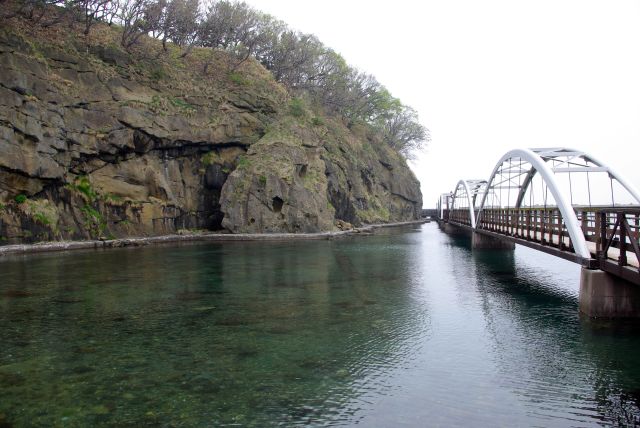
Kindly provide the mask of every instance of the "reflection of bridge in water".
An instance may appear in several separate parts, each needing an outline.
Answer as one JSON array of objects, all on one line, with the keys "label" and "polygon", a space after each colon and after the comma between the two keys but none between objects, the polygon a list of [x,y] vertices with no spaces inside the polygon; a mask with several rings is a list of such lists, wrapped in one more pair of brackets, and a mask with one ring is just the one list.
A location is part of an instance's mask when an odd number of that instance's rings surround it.
[{"label": "reflection of bridge in water", "polygon": [[609,317],[640,316],[640,193],[611,168],[586,153],[566,148],[520,149],[509,151],[498,162],[488,180],[459,180],[454,192],[441,195],[437,205],[437,216],[440,226],[448,233],[466,233],[471,235],[473,249],[513,249],[517,243],[581,264],[580,309],[587,315]]}]

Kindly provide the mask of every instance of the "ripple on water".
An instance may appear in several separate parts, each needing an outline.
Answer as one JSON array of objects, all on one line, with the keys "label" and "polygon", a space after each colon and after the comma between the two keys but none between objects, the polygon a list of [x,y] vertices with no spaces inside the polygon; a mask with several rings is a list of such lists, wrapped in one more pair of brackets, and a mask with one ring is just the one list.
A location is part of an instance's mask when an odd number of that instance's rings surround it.
[{"label": "ripple on water", "polygon": [[574,267],[521,249],[510,255],[472,253],[464,239],[453,240],[431,225],[352,239],[322,242],[198,244],[100,252],[78,252],[0,261],[3,278],[0,295],[0,426],[147,426],[274,426],[344,425],[381,426],[556,426],[631,425],[639,423],[640,371],[635,357],[640,349],[638,328],[586,322],[578,317]]}]

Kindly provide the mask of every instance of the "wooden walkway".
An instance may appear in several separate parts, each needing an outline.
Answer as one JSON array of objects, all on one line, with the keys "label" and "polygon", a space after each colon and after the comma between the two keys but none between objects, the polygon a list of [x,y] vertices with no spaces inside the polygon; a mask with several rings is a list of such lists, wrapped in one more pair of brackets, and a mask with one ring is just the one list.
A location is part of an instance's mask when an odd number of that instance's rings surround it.
[{"label": "wooden walkway", "polygon": [[[571,237],[560,211],[556,208],[506,208],[482,210],[478,215],[476,227],[472,228],[472,223],[468,209],[445,210],[444,221],[454,226],[534,248],[575,262],[592,269],[601,269],[640,285],[640,208],[636,207],[575,208],[576,215],[582,236]],[[585,246],[587,250],[576,251],[575,245]]]}]

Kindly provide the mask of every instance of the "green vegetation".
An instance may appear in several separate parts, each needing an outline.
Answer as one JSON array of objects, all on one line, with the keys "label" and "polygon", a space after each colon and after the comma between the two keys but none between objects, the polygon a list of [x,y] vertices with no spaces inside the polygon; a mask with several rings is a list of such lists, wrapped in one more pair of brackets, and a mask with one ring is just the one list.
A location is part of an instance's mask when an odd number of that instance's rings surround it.
[{"label": "green vegetation", "polygon": [[187,111],[192,110],[192,111],[197,109],[192,105],[181,99],[173,97],[168,97],[169,102],[175,107],[180,110]]},{"label": "green vegetation", "polygon": [[167,78],[167,74],[163,67],[159,66],[158,66],[151,69],[150,74],[151,79],[155,81],[159,81],[163,80]]},{"label": "green vegetation", "polygon": [[299,98],[295,98],[290,101],[289,106],[289,113],[293,116],[297,118],[301,118],[307,115],[306,114],[306,113],[303,101]]},{"label": "green vegetation", "polygon": [[303,185],[308,189],[312,191],[317,191],[318,189],[316,187],[322,180],[321,176],[324,175],[320,171],[314,168],[308,168],[303,178]]},{"label": "green vegetation", "polygon": [[109,193],[109,194],[104,195],[104,200],[107,202],[117,203],[121,203],[123,200],[123,198],[121,196],[115,195]]},{"label": "green vegetation", "polygon": [[220,156],[217,152],[213,151],[207,153],[203,156],[201,160],[203,165],[207,166],[215,164],[222,164],[223,162],[222,158]]},{"label": "green vegetation", "polygon": [[106,222],[100,212],[91,205],[98,200],[103,199],[110,202],[119,202],[123,199],[117,195],[108,194],[103,197],[94,189],[88,176],[80,176],[75,179],[73,184],[68,185],[69,188],[78,192],[84,198],[86,202],[80,210],[84,217],[84,226],[89,233],[94,238],[98,238],[102,236],[106,228]]},{"label": "green vegetation", "polygon": [[371,224],[381,222],[389,222],[391,215],[389,211],[386,207],[382,207],[375,203],[369,208],[370,209],[357,211],[358,216],[364,223]]},{"label": "green vegetation", "polygon": [[151,102],[148,105],[152,112],[157,113],[155,114],[165,115],[169,107],[167,101],[165,97],[161,97],[157,95],[153,95]]},{"label": "green vegetation", "polygon": [[14,199],[17,204],[22,204],[26,202],[27,200],[27,196],[23,194],[16,195]]},{"label": "green vegetation", "polygon": [[87,176],[80,176],[74,181],[73,188],[82,194],[91,202],[98,198],[98,194],[93,188]]},{"label": "green vegetation", "polygon": [[238,163],[237,167],[240,168],[248,168],[251,164],[251,163],[248,157],[244,155],[238,158]]},{"label": "green vegetation", "polygon": [[230,81],[237,85],[244,86],[249,84],[250,83],[248,79],[244,76],[238,72],[233,72],[229,73],[229,77],[228,75]]},{"label": "green vegetation", "polygon": [[51,225],[51,220],[47,217],[45,213],[39,212],[37,212],[33,214],[33,218],[38,222],[42,224],[42,225],[49,226]]},{"label": "green vegetation", "polygon": [[86,204],[80,209],[85,218],[85,226],[88,231],[93,238],[98,238],[102,236],[106,228],[106,222],[103,218],[102,214],[97,210],[90,205]]},{"label": "green vegetation", "polygon": [[197,110],[194,106],[181,99],[169,96],[162,96],[154,95],[151,100],[147,105],[152,112],[161,115],[165,115],[170,112],[176,111],[188,116],[192,115]]},{"label": "green vegetation", "polygon": [[262,175],[260,175],[259,178],[259,182],[262,186],[266,186],[267,180],[266,176]]},{"label": "green vegetation", "polygon": [[59,229],[57,229],[59,218],[58,208],[47,199],[25,199],[25,201],[20,204],[20,210],[25,214],[31,218],[34,222],[47,227],[53,232],[57,234]]}]

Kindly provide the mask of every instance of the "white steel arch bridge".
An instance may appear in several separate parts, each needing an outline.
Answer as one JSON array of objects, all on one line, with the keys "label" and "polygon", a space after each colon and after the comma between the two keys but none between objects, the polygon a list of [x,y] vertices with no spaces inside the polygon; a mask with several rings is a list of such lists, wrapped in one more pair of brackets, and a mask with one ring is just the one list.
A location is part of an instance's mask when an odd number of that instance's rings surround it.
[{"label": "white steel arch bridge", "polygon": [[487,180],[459,180],[453,192],[443,193],[436,204],[439,224],[470,232],[486,241],[518,243],[579,263],[587,269],[600,269],[635,284],[640,285],[640,270],[638,263],[640,256],[640,193],[626,180],[612,168],[585,152],[568,148],[512,149],[499,159]]}]

